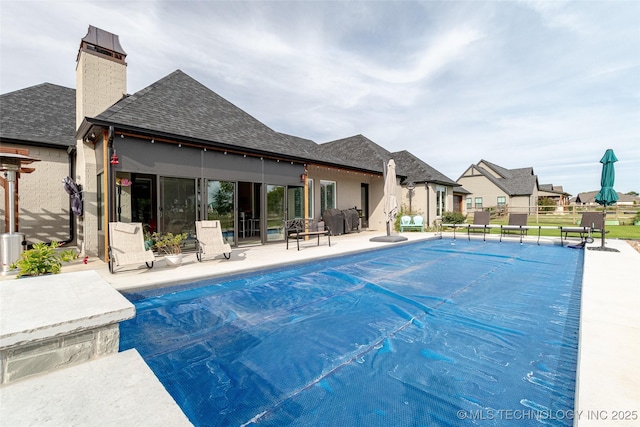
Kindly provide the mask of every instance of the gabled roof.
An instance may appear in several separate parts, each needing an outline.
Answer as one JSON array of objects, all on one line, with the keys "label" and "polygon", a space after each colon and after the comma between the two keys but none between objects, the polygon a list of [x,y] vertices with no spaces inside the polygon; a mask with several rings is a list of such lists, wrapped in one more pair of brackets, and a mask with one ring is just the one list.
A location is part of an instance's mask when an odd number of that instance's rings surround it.
[{"label": "gabled roof", "polygon": [[105,111],[94,118],[86,119],[91,123],[101,125],[112,125],[134,131],[161,134],[178,138],[185,137],[214,145],[231,148],[241,148],[261,153],[271,153],[303,158],[309,155],[306,149],[298,144],[292,144],[281,134],[275,131],[181,71],[177,70],[147,87],[121,100]]},{"label": "gabled roof", "polygon": [[[386,162],[393,157],[390,152],[359,133],[358,135],[353,136],[320,144],[314,152],[318,157],[326,159],[339,159],[342,164],[383,173]],[[400,166],[396,163],[396,174],[404,177],[404,172]]]},{"label": "gabled roof", "polygon": [[[514,196],[531,195],[533,190],[537,185],[537,177],[534,173],[532,167],[513,169],[507,169],[489,162],[485,160],[481,160],[477,165],[470,165],[483,176],[489,180],[510,196]],[[485,165],[501,177],[497,178],[483,167],[482,168],[481,164]]]},{"label": "gabled roof", "polygon": [[392,153],[392,154],[397,166],[401,168],[406,175],[405,182],[412,181],[415,183],[424,183],[429,182],[459,187],[460,185],[435,169],[406,150]]},{"label": "gabled roof", "polygon": [[562,186],[555,186],[552,184],[539,184],[539,190],[551,193],[554,193],[562,195],[568,194],[569,193],[565,193]]},{"label": "gabled roof", "polygon": [[50,83],[45,83],[5,94],[0,95],[0,139],[20,143],[64,148],[76,145],[75,130],[75,109],[76,99],[75,90]]},{"label": "gabled roof", "polygon": [[[597,191],[581,192],[576,196],[570,199],[570,203],[587,204],[597,204],[595,201],[595,197],[599,191],[595,190]],[[621,193],[622,192],[617,192],[618,198],[617,204],[623,203],[632,204],[636,204],[640,202],[640,197]]]}]

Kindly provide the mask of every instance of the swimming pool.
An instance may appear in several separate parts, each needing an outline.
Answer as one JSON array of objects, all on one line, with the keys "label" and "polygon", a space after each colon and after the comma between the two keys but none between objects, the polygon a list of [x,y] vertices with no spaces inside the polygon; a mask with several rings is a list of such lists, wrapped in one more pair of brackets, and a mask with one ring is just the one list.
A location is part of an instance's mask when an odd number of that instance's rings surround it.
[{"label": "swimming pool", "polygon": [[558,247],[444,239],[410,244],[191,285],[126,295],[136,304],[137,317],[121,324],[121,350],[136,348],[192,422],[197,426],[248,425],[340,426],[501,425],[512,419],[519,425],[571,425],[575,383],[583,251]]}]

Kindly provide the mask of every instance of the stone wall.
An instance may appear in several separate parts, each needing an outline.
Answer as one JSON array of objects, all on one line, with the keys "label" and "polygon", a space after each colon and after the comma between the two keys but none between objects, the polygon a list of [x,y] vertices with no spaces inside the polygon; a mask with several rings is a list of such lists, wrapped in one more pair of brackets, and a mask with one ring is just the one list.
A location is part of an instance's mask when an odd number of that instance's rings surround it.
[{"label": "stone wall", "polygon": [[119,346],[119,327],[117,323],[94,329],[83,331],[10,348],[0,349],[0,384],[6,384],[18,380],[57,369],[78,364],[105,355],[118,352]]}]

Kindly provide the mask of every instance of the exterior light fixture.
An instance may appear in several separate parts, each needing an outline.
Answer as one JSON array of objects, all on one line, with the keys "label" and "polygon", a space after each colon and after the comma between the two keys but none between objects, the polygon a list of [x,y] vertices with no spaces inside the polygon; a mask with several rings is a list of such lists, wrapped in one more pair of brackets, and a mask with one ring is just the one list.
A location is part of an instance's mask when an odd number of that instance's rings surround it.
[{"label": "exterior light fixture", "polygon": [[408,182],[407,187],[409,194],[409,214],[413,213],[412,212],[412,200],[413,192],[415,188],[415,185],[413,181],[409,181],[411,182]]},{"label": "exterior light fixture", "polygon": [[114,152],[111,157],[110,162],[110,164],[114,165],[118,165],[119,164],[119,160],[117,155],[114,149]]}]

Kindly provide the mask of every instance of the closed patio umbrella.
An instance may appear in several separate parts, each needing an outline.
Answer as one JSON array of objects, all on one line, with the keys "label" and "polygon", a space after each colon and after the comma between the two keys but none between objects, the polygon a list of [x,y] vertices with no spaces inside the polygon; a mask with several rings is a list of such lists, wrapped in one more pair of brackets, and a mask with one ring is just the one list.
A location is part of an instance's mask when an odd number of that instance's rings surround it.
[{"label": "closed patio umbrella", "polygon": [[394,160],[390,159],[385,168],[384,195],[384,211],[386,223],[386,236],[375,237],[370,239],[370,241],[396,242],[401,241],[408,240],[406,237],[397,235],[392,236],[390,232],[390,224],[394,222],[396,218],[398,210],[398,206],[396,194],[396,189],[397,185],[396,178],[396,169]]},{"label": "closed patio umbrella", "polygon": [[395,221],[398,209],[397,198],[395,194],[396,190],[396,180],[395,163],[393,159],[390,159],[387,165],[384,189],[384,194],[385,200],[384,209],[387,225],[387,233],[389,236],[389,224]]},{"label": "closed patio umbrella", "polygon": [[600,161],[603,164],[601,178],[601,189],[595,197],[595,201],[599,204],[603,206],[603,224],[601,236],[601,247],[590,247],[589,249],[605,251],[619,252],[615,249],[605,247],[605,233],[606,211],[606,207],[615,204],[619,198],[614,188],[615,176],[614,163],[618,160],[612,149],[607,149],[604,155]]}]

